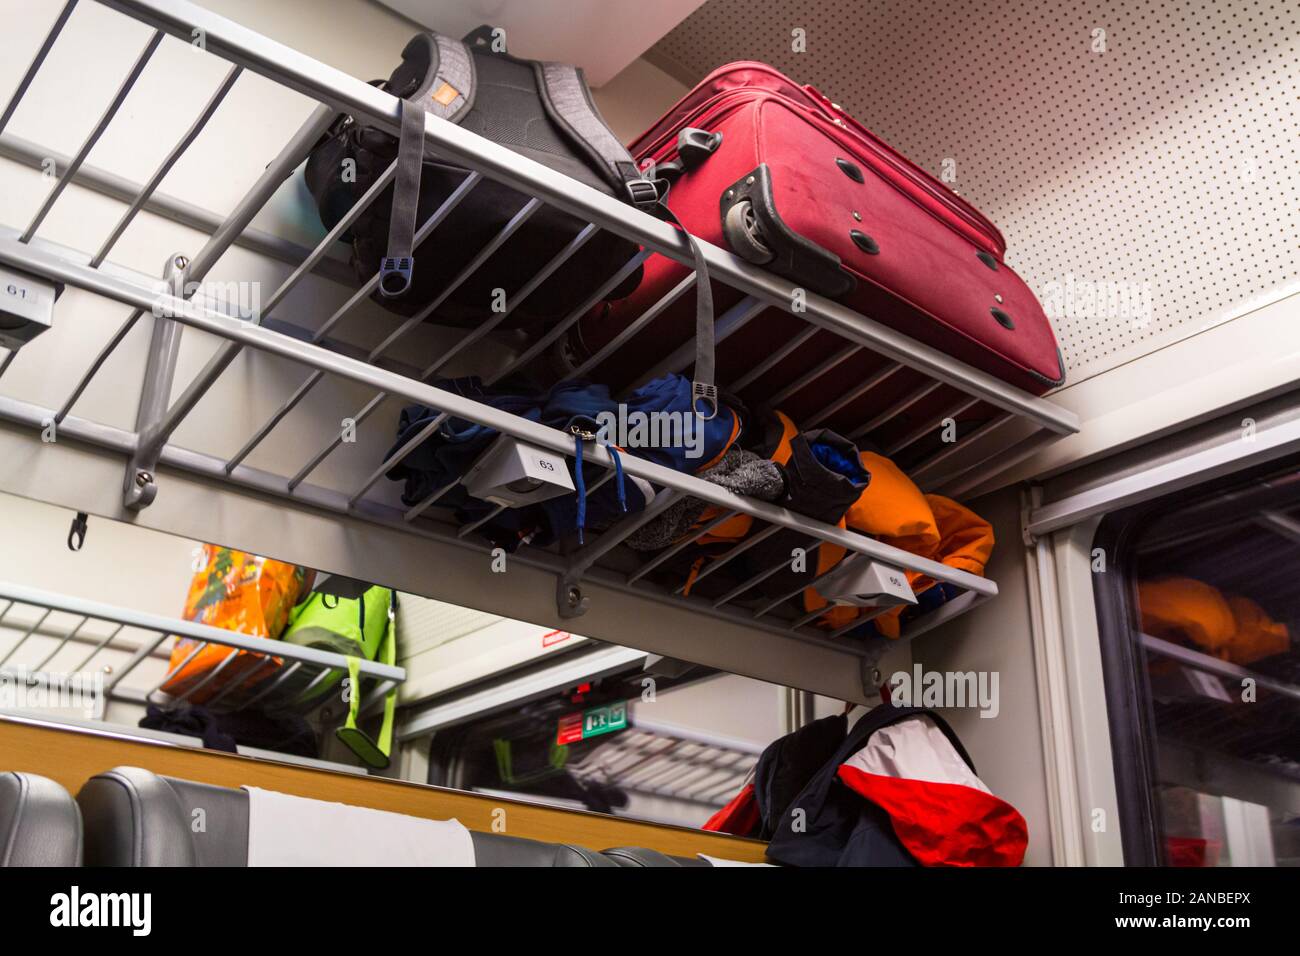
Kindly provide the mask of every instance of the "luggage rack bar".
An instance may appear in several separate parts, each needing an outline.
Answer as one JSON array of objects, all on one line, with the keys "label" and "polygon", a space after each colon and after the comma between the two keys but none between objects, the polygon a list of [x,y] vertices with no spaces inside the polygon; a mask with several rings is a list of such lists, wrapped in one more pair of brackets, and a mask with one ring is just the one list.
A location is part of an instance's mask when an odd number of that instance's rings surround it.
[{"label": "luggage rack bar", "polygon": [[1176,661],[1204,673],[1237,682],[1249,679],[1254,681],[1258,686],[1295,702],[1300,702],[1300,686],[1288,682],[1231,662],[1222,660],[1192,648],[1182,646],[1166,640],[1143,633],[1139,635],[1139,642],[1147,653]]},{"label": "luggage rack bar", "polygon": [[[142,202],[141,210],[180,224],[201,233],[212,233],[219,229],[224,217],[175,197],[156,190]],[[291,240],[249,226],[235,237],[233,244],[261,256],[297,267],[311,251]],[[86,163],[72,177],[73,184],[127,204],[134,203],[146,185]],[[57,168],[65,168],[71,161],[71,157],[56,150],[49,150],[9,133],[1,133],[0,138],[0,157],[39,171],[51,159]],[[328,256],[312,267],[313,273],[339,283],[353,284],[354,273],[345,261]]]},{"label": "luggage rack bar", "polygon": [[0,117],[0,132],[3,132],[52,48],[57,38],[62,31],[77,4],[77,0],[67,0],[33,59]]},{"label": "luggage rack bar", "polygon": [[22,242],[30,241],[59,198],[119,110],[164,37],[161,32],[156,31],[139,55],[130,72],[120,85],[115,96],[92,131],[85,139],[69,166],[65,168],[29,223],[22,237]]},{"label": "luggage rack bar", "polygon": [[[182,138],[163,160],[150,178],[140,189],[128,208],[124,211],[117,224],[90,261],[90,267],[95,268],[101,264],[138,213],[156,191],[161,182],[186,150],[203,130],[242,72],[240,67],[233,65],[200,114]],[[67,174],[70,181],[75,181],[76,170],[70,168]]]},{"label": "luggage rack bar", "polygon": [[[50,686],[81,686],[102,695],[101,706],[110,700],[154,704],[169,710],[182,707],[198,692],[219,682],[220,674],[238,660],[237,650],[254,655],[259,661],[202,703],[210,709],[233,709],[270,699],[278,706],[306,713],[323,703],[323,698],[307,701],[311,688],[328,679],[348,675],[348,661],[343,655],[120,607],[7,582],[0,582],[0,598],[6,602],[0,612],[0,633],[12,629],[21,632],[0,660],[0,675],[31,682],[44,679]],[[159,680],[126,684],[143,662],[155,657],[170,637],[185,637],[200,642]],[[173,696],[160,689],[210,645],[229,647],[233,651],[201,678]],[[405,680],[405,668],[360,660],[361,677],[375,682],[375,700]],[[18,661],[33,638],[55,640],[55,645],[30,666],[18,666]],[[44,670],[75,643],[92,645],[75,665],[48,672]],[[278,698],[273,695],[293,674],[313,675],[304,689],[301,684]],[[126,661],[108,670],[103,652],[130,653]],[[56,629],[50,619],[54,614],[79,618],[75,624]],[[79,635],[91,625],[108,631],[97,640]],[[22,607],[36,618],[29,623],[17,623],[17,612]]]},{"label": "luggage rack bar", "polygon": [[[183,0],[99,0],[156,30],[112,104],[73,161],[76,168],[111,119],[164,33],[188,41],[199,30],[207,52],[231,62],[231,68],[192,127],[148,183],[125,192],[129,206],[115,230],[94,255],[78,257],[32,236],[44,212],[23,233],[0,227],[0,262],[124,304],[134,311],[102,349],[62,408],[54,411],[0,397],[0,418],[28,426],[52,417],[66,436],[129,455],[133,467],[144,461],[270,494],[304,507],[357,517],[482,551],[488,549],[471,534],[494,514],[457,527],[428,511],[460,482],[434,489],[424,500],[397,510],[369,495],[380,478],[451,416],[466,419],[571,458],[574,437],[426,384],[448,363],[500,326],[512,311],[601,230],[638,242],[642,251],[602,281],[586,301],[489,379],[489,386],[525,369],[653,254],[693,267],[692,253],[678,229],[460,127],[428,116],[425,129],[426,151],[470,170],[454,191],[419,229],[416,244],[430,235],[485,176],[531,198],[429,305],[402,323],[361,359],[326,347],[328,336],[377,285],[377,276],[362,285],[316,330],[299,338],[264,327],[263,318],[289,310],[288,296],[307,272],[319,273],[333,244],[394,177],[391,166],[322,241],[302,256],[253,322],[242,322],[181,295],[158,295],[156,281],[109,266],[105,259],[132,216],[151,205],[157,184],[217,109],[242,71],[250,71],[313,99],[315,111],[187,266],[185,280],[197,282],[233,243],[248,244],[249,223],[341,111],[395,135],[400,129],[400,101],[386,93]],[[658,496],[651,508],[622,520],[567,556],[524,546],[519,558],[555,574],[562,587],[579,585],[583,578],[763,629],[875,659],[884,648],[876,638],[844,639],[868,616],[835,631],[816,628],[811,615],[782,616],[781,601],[765,600],[762,609],[726,606],[763,578],[753,578],[723,601],[708,600],[651,582],[650,574],[689,544],[684,541],[628,570],[612,553],[625,538],[675,500],[699,498],[723,513],[709,528],[744,513],[767,525],[700,570],[698,581],[781,529],[807,534],[812,550],[824,542],[958,586],[976,603],[998,593],[995,583],[769,504],[736,496],[715,485],[627,454],[624,471],[653,485]],[[852,357],[875,352],[887,364],[803,424],[815,426],[906,368],[930,376],[901,399],[905,410],[948,385],[964,394],[952,415],[986,402],[1001,410],[1001,417],[973,433],[983,437],[1006,421],[1028,421],[1041,439],[1077,431],[1075,416],[835,303],[809,292],[796,313],[807,326],[730,383],[737,388],[752,384],[823,330],[839,337],[844,344],[816,367],[773,392],[776,399],[792,396]],[[338,436],[288,477],[249,468],[245,459],[328,376],[366,386],[376,393],[351,417],[356,423],[373,414],[391,397],[439,409],[432,423],[343,493],[313,485],[306,480],[343,441]],[[220,337],[219,349],[164,413],[123,432],[70,414],[74,403],[139,317],[163,305],[170,320]],[[381,356],[421,323],[544,205],[569,213],[586,225],[510,299],[509,308],[465,335],[414,378],[379,365]],[[175,447],[170,436],[241,351],[250,348],[288,360],[309,370],[301,384],[234,454],[225,459]],[[715,320],[718,344],[770,307],[792,312],[790,283],[705,242],[700,244],[712,278],[743,293],[740,301]],[[698,281],[693,270],[657,303],[573,373],[582,375],[621,348]],[[918,471],[957,480],[966,472],[961,455],[972,436],[965,436],[922,463]],[[0,121],[12,115],[73,8],[67,4]],[[695,352],[689,342],[645,375],[689,370]],[[606,471],[587,493],[611,477],[615,463],[598,444],[585,453],[586,460]],[[862,438],[894,419],[898,406],[853,432]],[[892,444],[894,451],[909,447],[930,432],[915,428]],[[166,383],[174,368],[151,360],[145,374]],[[16,360],[9,352],[0,373]]]}]

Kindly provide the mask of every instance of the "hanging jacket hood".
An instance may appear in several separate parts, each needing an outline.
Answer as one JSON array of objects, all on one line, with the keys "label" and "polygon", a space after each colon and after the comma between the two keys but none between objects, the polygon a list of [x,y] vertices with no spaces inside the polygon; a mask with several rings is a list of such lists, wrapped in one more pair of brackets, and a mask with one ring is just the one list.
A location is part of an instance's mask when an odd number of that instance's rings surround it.
[{"label": "hanging jacket hood", "polygon": [[845,738],[848,718],[842,714],[816,720],[781,738],[765,749],[755,767],[755,802],[759,817],[758,837],[769,840],[777,831],[787,812],[808,782],[833,757]]},{"label": "hanging jacket hood", "polygon": [[[950,726],[932,710],[884,704],[863,715],[780,815],[767,855],[777,862],[802,866],[1016,866],[1022,862],[1028,839],[1026,823],[1014,807],[993,795],[975,774],[974,765]],[[838,718],[824,718],[821,733],[834,734]],[[763,781],[756,774],[755,790],[762,793]]]}]

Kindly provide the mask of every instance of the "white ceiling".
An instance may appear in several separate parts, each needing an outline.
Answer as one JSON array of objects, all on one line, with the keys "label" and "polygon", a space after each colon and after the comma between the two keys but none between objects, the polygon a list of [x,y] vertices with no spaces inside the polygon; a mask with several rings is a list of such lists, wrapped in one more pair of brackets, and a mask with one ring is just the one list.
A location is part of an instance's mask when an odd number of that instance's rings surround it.
[{"label": "white ceiling", "polygon": [[528,58],[573,63],[583,68],[591,85],[599,87],[610,80],[704,2],[701,0],[486,0],[381,0],[385,5],[426,27],[451,36],[462,36],[483,23],[504,28],[510,53]]}]

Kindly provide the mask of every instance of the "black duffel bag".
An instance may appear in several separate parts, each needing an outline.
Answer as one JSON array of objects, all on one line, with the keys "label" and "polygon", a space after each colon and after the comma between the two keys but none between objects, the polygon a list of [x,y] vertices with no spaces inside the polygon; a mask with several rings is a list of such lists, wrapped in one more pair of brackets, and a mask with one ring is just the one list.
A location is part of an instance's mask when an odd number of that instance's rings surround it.
[{"label": "black duffel bag", "polygon": [[[501,310],[500,288],[512,309],[502,328],[528,327],[539,331],[568,315],[638,253],[638,244],[601,229],[514,309],[509,299],[581,232],[586,222],[544,204],[476,271],[447,295],[448,285],[527,203],[530,197],[484,177],[416,249],[411,248],[414,233],[464,181],[467,169],[423,154],[424,113],[432,113],[630,204],[653,211],[657,192],[597,112],[581,72],[574,66],[518,59],[503,52],[489,28],[481,28],[461,42],[432,32],[415,36],[402,52],[402,63],[381,87],[404,100],[401,138],[343,116],[310,154],[304,175],[326,229],[333,228],[400,155],[396,177],[342,237],[351,244],[353,265],[362,283],[382,271],[374,299],[391,310],[410,317],[447,294],[428,319],[445,324],[475,327]],[[614,299],[630,294],[641,278],[639,267],[604,297]]]}]

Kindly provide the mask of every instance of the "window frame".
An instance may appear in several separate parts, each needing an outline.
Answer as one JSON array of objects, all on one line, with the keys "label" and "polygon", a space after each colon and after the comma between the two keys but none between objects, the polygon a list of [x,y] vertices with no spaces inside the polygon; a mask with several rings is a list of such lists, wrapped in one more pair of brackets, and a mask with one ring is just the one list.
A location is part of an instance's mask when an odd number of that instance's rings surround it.
[{"label": "window frame", "polygon": [[1258,463],[1104,515],[1094,532],[1092,549],[1102,549],[1107,561],[1107,572],[1093,575],[1093,589],[1123,857],[1126,866],[1166,866],[1161,848],[1164,821],[1153,788],[1157,760],[1154,709],[1146,676],[1147,652],[1138,639],[1136,581],[1134,577],[1136,544],[1154,520],[1185,506],[1250,484],[1253,480],[1276,473],[1290,464],[1300,471],[1300,453]]},{"label": "window frame", "polygon": [[1093,549],[1101,549],[1107,560],[1107,572],[1094,575],[1094,595],[1122,850],[1125,866],[1161,866],[1158,835],[1162,830],[1159,808],[1152,788],[1155,760],[1154,736],[1155,728],[1148,683],[1144,678],[1146,657],[1132,624],[1137,602],[1132,577],[1132,546],[1147,525],[1152,505],[1144,504],[1105,516],[1094,534]]}]

